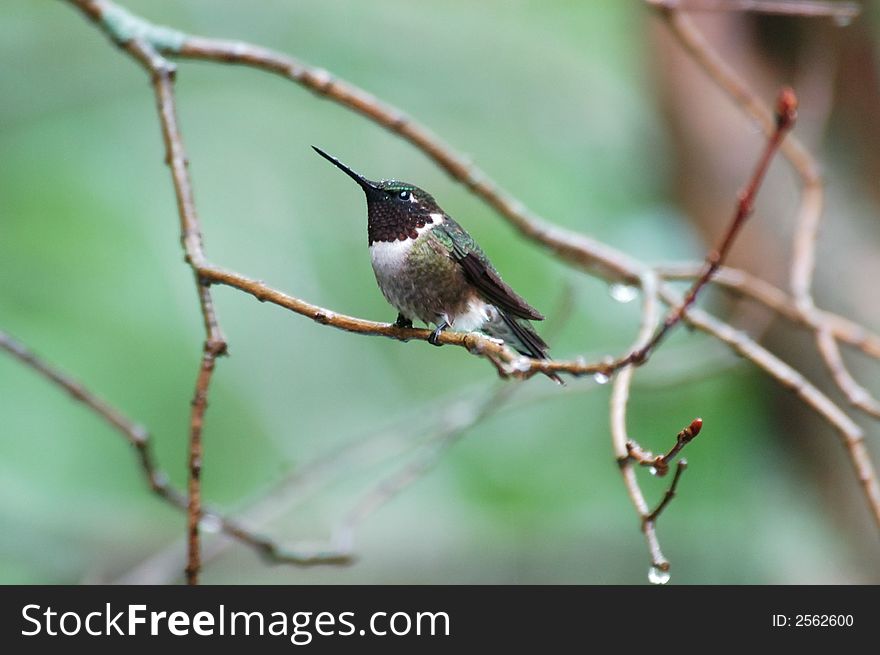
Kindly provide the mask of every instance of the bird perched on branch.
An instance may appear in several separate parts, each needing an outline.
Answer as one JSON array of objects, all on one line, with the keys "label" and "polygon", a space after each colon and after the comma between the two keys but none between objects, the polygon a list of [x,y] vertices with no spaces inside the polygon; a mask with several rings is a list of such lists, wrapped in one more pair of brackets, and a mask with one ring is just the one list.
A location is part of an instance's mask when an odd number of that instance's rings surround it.
[{"label": "bird perched on branch", "polygon": [[[411,327],[414,319],[436,326],[428,342],[440,346],[438,338],[443,330],[478,331],[502,340],[521,354],[538,359],[548,359],[548,347],[527,321],[543,320],[544,316],[517,294],[505,283],[477,243],[461,226],[439,207],[432,196],[414,185],[396,180],[371,181],[315,146],[314,150],[357,182],[366,195],[368,214],[368,235],[372,266],[380,289],[388,302],[398,310],[397,327]],[[558,375],[550,373],[549,377],[560,383]]]}]

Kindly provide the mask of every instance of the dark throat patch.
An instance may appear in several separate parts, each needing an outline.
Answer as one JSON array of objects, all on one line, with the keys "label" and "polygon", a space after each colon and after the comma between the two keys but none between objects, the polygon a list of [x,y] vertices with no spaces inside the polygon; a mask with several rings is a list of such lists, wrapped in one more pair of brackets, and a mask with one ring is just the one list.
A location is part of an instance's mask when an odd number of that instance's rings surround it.
[{"label": "dark throat patch", "polygon": [[415,239],[419,236],[416,230],[434,222],[426,208],[416,203],[406,203],[410,206],[379,202],[369,204],[368,211],[368,233],[369,245],[378,242],[385,242],[404,241],[408,239]]}]

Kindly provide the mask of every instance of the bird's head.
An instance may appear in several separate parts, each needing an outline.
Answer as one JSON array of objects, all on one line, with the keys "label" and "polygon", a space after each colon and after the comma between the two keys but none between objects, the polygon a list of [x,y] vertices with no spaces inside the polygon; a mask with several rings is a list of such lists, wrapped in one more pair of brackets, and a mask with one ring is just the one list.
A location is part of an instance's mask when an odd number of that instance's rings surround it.
[{"label": "bird's head", "polygon": [[396,180],[371,181],[317,147],[312,146],[317,153],[332,163],[355,181],[363,190],[367,199],[370,242],[402,240],[413,235],[414,230],[437,221],[437,215],[444,214],[431,195],[412,184]]}]

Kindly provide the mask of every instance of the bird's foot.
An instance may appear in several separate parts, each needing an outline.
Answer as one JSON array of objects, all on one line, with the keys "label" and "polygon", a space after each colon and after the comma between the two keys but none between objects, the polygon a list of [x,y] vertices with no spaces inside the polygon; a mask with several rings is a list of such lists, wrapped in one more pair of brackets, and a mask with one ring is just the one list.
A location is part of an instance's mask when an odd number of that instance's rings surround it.
[{"label": "bird's foot", "polygon": [[438,341],[439,336],[445,329],[449,327],[448,323],[444,321],[439,324],[429,337],[428,340],[429,343],[435,346],[439,346],[443,345]]},{"label": "bird's foot", "polygon": [[394,325],[399,328],[408,329],[413,327],[412,320],[408,318],[401,313],[399,313],[396,320]]}]

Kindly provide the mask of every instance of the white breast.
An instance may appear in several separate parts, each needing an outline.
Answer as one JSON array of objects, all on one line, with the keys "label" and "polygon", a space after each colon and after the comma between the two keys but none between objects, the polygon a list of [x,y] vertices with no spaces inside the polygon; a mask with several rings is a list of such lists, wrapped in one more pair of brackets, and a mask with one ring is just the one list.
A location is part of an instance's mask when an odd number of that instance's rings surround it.
[{"label": "white breast", "polygon": [[[377,242],[370,245],[371,261],[377,278],[386,279],[395,275],[402,269],[409,253],[415,242],[412,238],[403,241],[383,242]],[[434,222],[417,229],[416,231],[419,236],[439,225],[444,219],[443,214],[430,214]]]},{"label": "white breast", "polygon": [[403,267],[410,251],[414,244],[414,240],[408,239],[404,241],[382,242],[376,242],[370,246],[370,250],[372,265],[377,277],[384,278],[395,276]]}]

